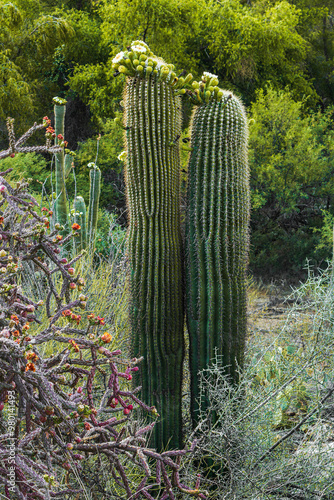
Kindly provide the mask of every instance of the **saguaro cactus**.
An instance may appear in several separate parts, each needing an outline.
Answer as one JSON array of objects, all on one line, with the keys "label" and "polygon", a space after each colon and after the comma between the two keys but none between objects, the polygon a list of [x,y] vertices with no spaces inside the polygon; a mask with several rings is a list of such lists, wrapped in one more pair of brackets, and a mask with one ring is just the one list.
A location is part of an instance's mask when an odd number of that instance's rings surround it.
[{"label": "saguaro cactus", "polygon": [[119,53],[112,62],[115,70],[128,76],[124,94],[127,159],[125,176],[127,189],[127,200],[129,212],[128,253],[130,268],[132,351],[134,356],[144,356],[138,380],[142,387],[141,398],[149,404],[156,407],[161,417],[155,428],[154,445],[159,449],[167,446],[180,447],[182,443],[181,401],[182,367],[184,352],[184,305],[182,285],[182,255],[180,221],[180,176],[179,139],[181,132],[181,104],[178,95],[185,92],[181,87],[193,77],[177,79],[172,67],[152,54],[145,42],[135,41],[128,51]]},{"label": "saguaro cactus", "polygon": [[[56,198],[55,207],[55,220],[64,227],[63,233],[65,234],[69,232],[69,210],[67,205],[67,201],[65,179],[65,157],[64,148],[63,150],[55,155]],[[55,145],[62,144],[64,143],[64,128],[66,108],[66,100],[58,97],[54,98],[55,106],[54,104],[55,124]]]},{"label": "saguaro cactus", "polygon": [[99,200],[100,196],[101,186],[101,170],[93,163],[88,165],[91,167],[90,172],[90,187],[89,204],[87,226],[88,240],[89,248],[94,249],[96,235],[98,215]]},{"label": "saguaro cactus", "polygon": [[[94,249],[96,235],[98,215],[99,200],[101,188],[101,172],[95,163],[92,162],[87,166],[91,168],[90,173],[90,191],[88,217],[86,217],[86,209],[84,201],[81,196],[77,196],[74,201],[75,222],[79,223],[81,230],[80,236],[75,245],[77,250],[80,251],[86,247],[88,243],[90,249]],[[56,199],[54,207],[54,221],[64,227],[61,234],[65,235],[69,233],[70,229],[70,206],[66,191],[66,180],[71,170],[73,159],[73,153],[65,154],[64,148],[56,154],[56,165],[55,169],[56,185]],[[55,130],[50,128],[49,133],[54,132],[55,140],[55,145],[60,145],[64,147],[68,144],[64,139],[64,130],[66,107],[66,100],[55,96],[54,100],[55,104],[54,108],[55,118]]]},{"label": "saguaro cactus", "polygon": [[198,419],[199,407],[205,412],[209,402],[205,400],[200,401],[198,372],[209,365],[216,353],[221,356],[223,365],[233,381],[237,381],[237,367],[242,366],[246,327],[246,270],[248,258],[249,237],[248,232],[250,201],[249,188],[249,173],[247,159],[247,124],[244,109],[239,99],[230,92],[223,91],[217,87],[218,81],[217,77],[205,72],[200,83],[193,83],[197,106],[194,113],[192,123],[191,143],[192,151],[190,156],[188,172],[188,201],[186,221],[186,307],[190,346],[191,404],[191,414],[194,427]]}]

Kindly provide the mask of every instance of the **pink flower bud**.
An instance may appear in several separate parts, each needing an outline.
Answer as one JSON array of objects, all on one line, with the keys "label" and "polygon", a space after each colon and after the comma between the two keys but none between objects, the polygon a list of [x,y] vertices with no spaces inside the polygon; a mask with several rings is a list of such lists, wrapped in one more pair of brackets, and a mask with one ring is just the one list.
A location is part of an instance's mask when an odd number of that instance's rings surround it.
[{"label": "pink flower bud", "polygon": [[83,391],[82,387],[78,387],[77,390],[78,393],[82,393],[82,389]]},{"label": "pink flower bud", "polygon": [[72,290],[76,288],[76,284],[74,283],[70,283],[70,285],[69,285]]},{"label": "pink flower bud", "polygon": [[0,404],[0,410],[1,412],[4,408],[4,404],[2,401]]},{"label": "pink flower bud", "polygon": [[68,268],[68,272],[70,275],[74,275],[75,270],[73,269],[75,268],[70,268],[72,267]]},{"label": "pink flower bud", "polygon": [[131,404],[130,403],[127,407],[130,411],[133,410],[133,405]]},{"label": "pink flower bud", "polygon": [[80,443],[82,440],[78,435],[75,439],[77,443]]},{"label": "pink flower bud", "polygon": [[67,449],[70,450],[74,449],[73,448],[73,444],[72,443],[68,443],[67,445]]},{"label": "pink flower bud", "polygon": [[67,263],[67,259],[65,258],[63,258],[59,261],[63,264],[66,264]]},{"label": "pink flower bud", "polygon": [[128,415],[131,411],[129,408],[125,408],[123,411],[124,415]]},{"label": "pink flower bud", "polygon": [[0,185],[0,192],[5,192],[6,190],[6,189],[5,185]]}]

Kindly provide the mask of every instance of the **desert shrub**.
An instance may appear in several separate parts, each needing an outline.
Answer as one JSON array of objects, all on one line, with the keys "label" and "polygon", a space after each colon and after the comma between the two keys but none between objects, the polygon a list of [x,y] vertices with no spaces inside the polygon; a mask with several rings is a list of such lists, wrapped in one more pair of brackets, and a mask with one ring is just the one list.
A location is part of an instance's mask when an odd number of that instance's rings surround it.
[{"label": "desert shrub", "polygon": [[320,238],[317,229],[321,229],[324,223],[323,209],[333,213],[333,152],[332,123],[333,109],[329,108],[325,113],[316,112],[306,116],[304,110],[305,102],[296,102],[289,90],[279,92],[269,88],[258,91],[256,100],[249,109],[250,123],[250,162],[252,197],[251,242],[250,268],[258,274],[280,274],[284,268],[290,272],[301,273],[306,258],[312,259],[315,264],[319,264],[331,256],[327,249],[318,245]]},{"label": "desert shrub", "polygon": [[[300,499],[307,500],[333,498],[334,453],[332,443],[334,428],[334,345],[333,340],[334,318],[334,286],[331,267],[317,277],[309,270],[309,276],[305,283],[293,291],[288,300],[293,303],[283,327],[275,336],[265,339],[259,331],[249,332],[245,369],[241,375],[239,387],[233,386],[224,374],[219,358],[201,374],[202,391],[208,395],[211,401],[210,412],[202,415],[196,431],[189,437],[199,439],[196,455],[200,463],[210,458],[214,472],[208,475],[206,483],[212,490],[212,498],[229,499]],[[218,421],[212,427],[209,415],[214,412],[218,415]]]}]

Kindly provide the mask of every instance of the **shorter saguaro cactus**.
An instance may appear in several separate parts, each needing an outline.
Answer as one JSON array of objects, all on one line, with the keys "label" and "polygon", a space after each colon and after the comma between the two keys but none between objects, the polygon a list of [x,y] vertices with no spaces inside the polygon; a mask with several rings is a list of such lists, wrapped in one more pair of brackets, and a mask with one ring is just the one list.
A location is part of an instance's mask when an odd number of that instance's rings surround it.
[{"label": "shorter saguaro cactus", "polygon": [[186,221],[186,307],[190,346],[191,404],[191,414],[194,427],[198,420],[199,409],[206,412],[209,402],[200,400],[198,373],[214,361],[216,354],[222,357],[222,364],[233,381],[238,380],[238,367],[242,366],[246,327],[246,272],[249,241],[248,230],[250,205],[249,182],[249,173],[247,161],[247,122],[245,112],[240,100],[233,93],[219,89],[217,76],[205,72],[201,81],[193,83],[194,99],[197,105],[192,119],[191,150],[188,172],[188,201]]}]

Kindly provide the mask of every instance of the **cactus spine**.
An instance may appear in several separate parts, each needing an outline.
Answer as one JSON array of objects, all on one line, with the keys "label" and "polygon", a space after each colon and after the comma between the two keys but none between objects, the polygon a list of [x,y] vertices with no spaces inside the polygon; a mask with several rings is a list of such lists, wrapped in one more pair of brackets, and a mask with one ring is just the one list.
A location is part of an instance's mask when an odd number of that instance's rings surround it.
[{"label": "cactus spine", "polygon": [[180,447],[182,443],[181,392],[184,349],[184,316],[182,282],[182,255],[180,221],[180,178],[179,139],[181,132],[181,105],[178,94],[182,93],[172,66],[153,55],[145,42],[132,42],[131,50],[118,54],[113,61],[113,69],[128,76],[124,95],[126,142],[127,153],[126,170],[127,201],[129,210],[128,251],[130,266],[129,272],[131,300],[130,311],[132,334],[132,352],[134,356],[145,356],[139,374],[142,389],[141,397],[148,404],[157,408],[161,418],[154,428],[153,444],[157,448]]},{"label": "cactus spine", "polygon": [[191,405],[191,414],[194,427],[198,419],[199,408],[204,412],[208,406],[208,401],[197,402],[200,398],[198,372],[208,366],[215,356],[215,352],[222,357],[222,362],[226,372],[236,383],[238,366],[242,366],[246,329],[246,274],[249,240],[248,232],[250,199],[249,188],[249,173],[247,159],[247,125],[245,113],[241,101],[229,92],[223,91],[217,87],[218,79],[213,75],[205,73],[202,78],[202,82],[193,84],[197,106],[193,115],[191,141],[192,151],[190,156],[188,172],[188,203],[186,221],[186,305],[190,347]]},{"label": "cactus spine", "polygon": [[[65,181],[65,158],[64,149],[55,155],[55,166],[56,188],[55,216],[55,220],[64,227],[63,235],[69,233],[69,219]],[[60,137],[64,138],[64,129],[66,106],[66,100],[58,98],[55,98],[59,103],[54,105],[55,123],[55,145],[56,145],[64,141]]]},{"label": "cactus spine", "polygon": [[94,164],[93,165],[90,171],[90,187],[89,204],[87,226],[89,248],[94,250],[96,234],[97,226],[98,214],[99,200],[101,188],[101,172],[99,168]]}]

